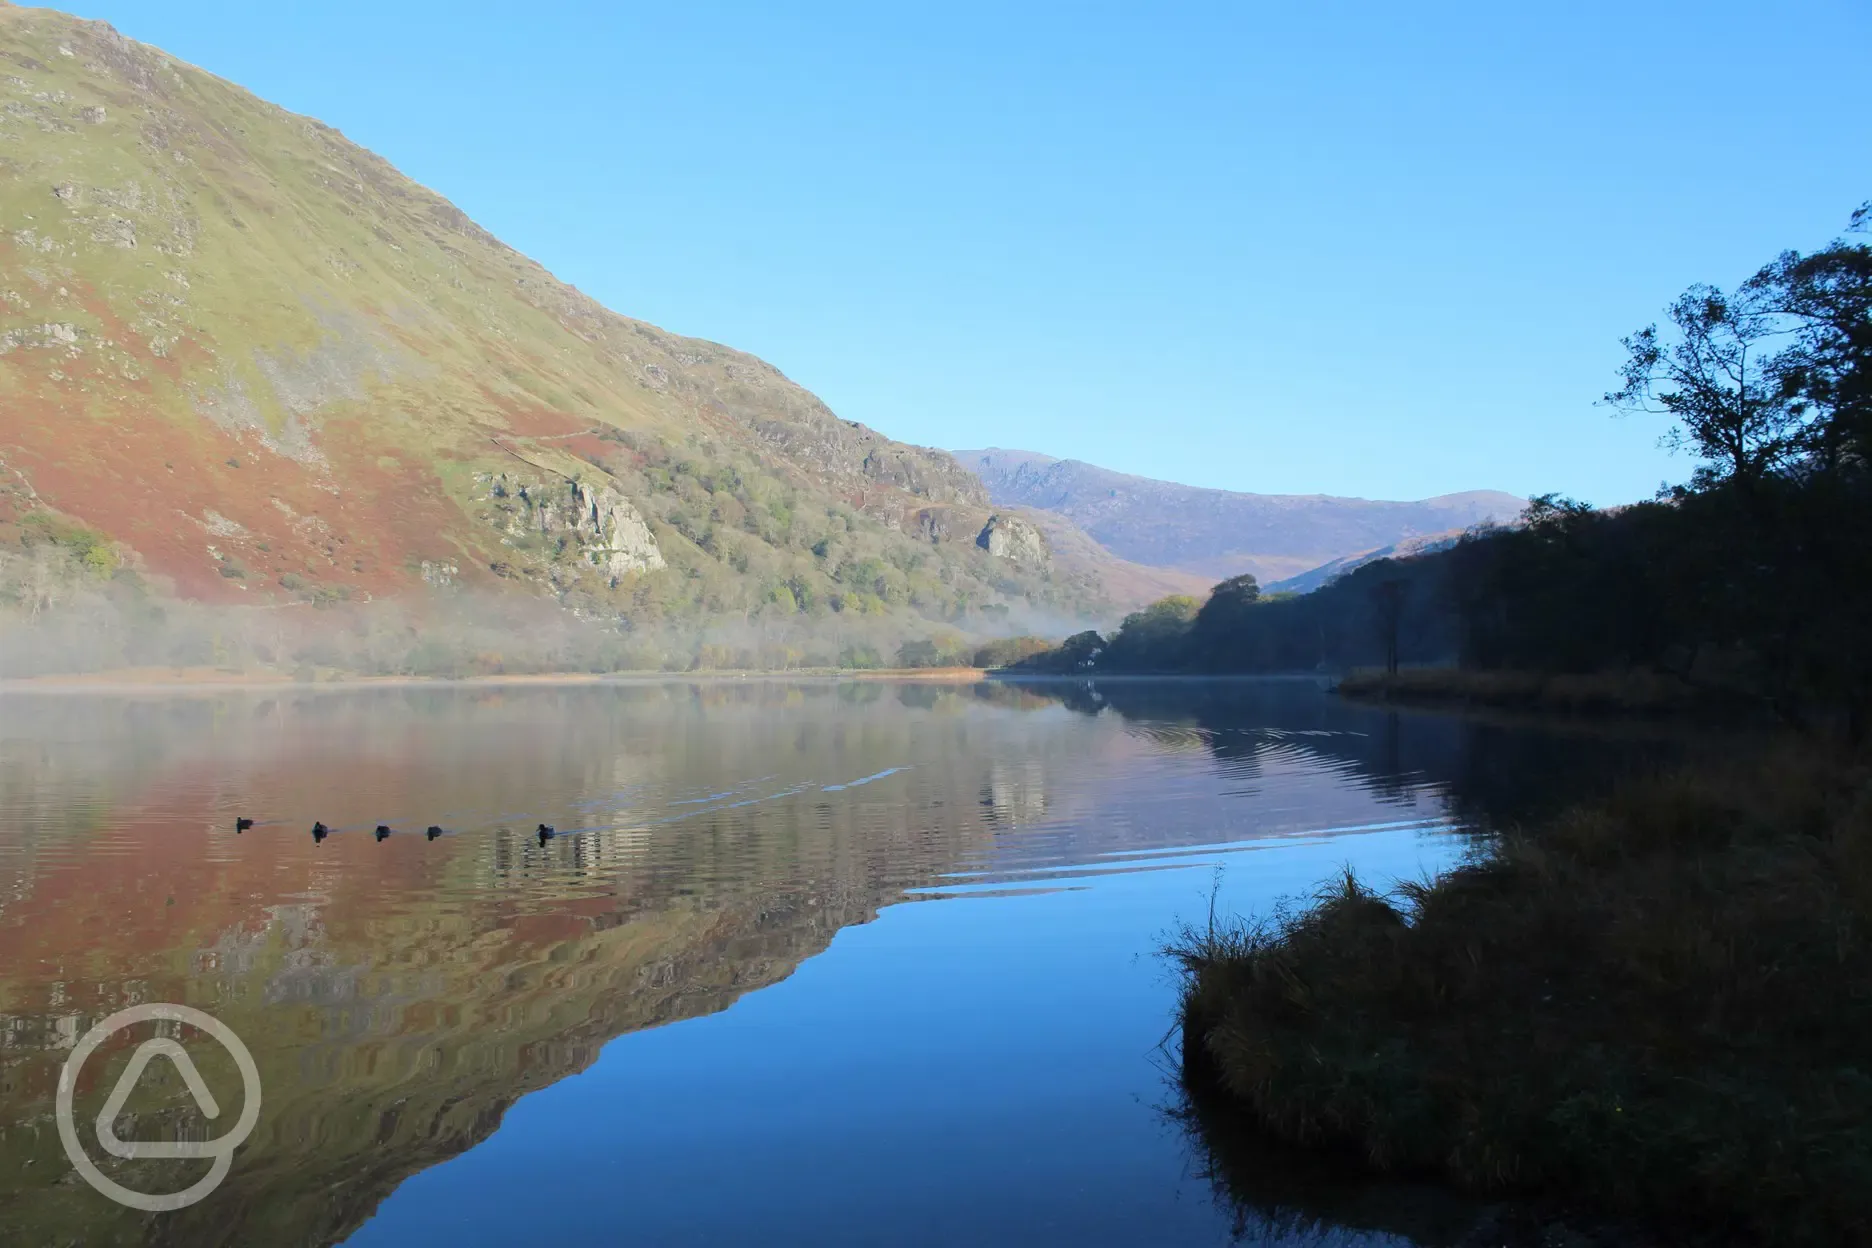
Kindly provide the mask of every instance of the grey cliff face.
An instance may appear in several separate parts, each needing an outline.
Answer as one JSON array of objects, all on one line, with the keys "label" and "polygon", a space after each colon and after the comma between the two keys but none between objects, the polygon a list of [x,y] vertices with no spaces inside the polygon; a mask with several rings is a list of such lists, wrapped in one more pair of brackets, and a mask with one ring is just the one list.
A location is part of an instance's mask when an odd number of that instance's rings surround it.
[{"label": "grey cliff face", "polygon": [[1051,557],[1042,534],[1032,523],[1018,516],[997,513],[990,518],[977,538],[977,544],[993,557],[1006,559],[1024,567],[1039,569],[1050,565]]},{"label": "grey cliff face", "polygon": [[494,505],[494,520],[512,540],[536,535],[552,543],[559,539],[612,580],[635,571],[652,571],[666,567],[666,562],[642,516],[628,499],[610,486],[568,481],[537,482],[504,473],[482,475],[478,478],[487,488],[486,500]]}]

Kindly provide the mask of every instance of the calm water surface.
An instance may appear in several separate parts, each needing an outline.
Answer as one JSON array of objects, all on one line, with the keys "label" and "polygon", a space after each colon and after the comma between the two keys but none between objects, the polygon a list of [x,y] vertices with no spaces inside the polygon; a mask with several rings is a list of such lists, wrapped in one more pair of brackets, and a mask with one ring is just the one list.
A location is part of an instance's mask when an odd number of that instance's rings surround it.
[{"label": "calm water surface", "polygon": [[[1214,887],[1225,910],[1262,910],[1350,863],[1375,880],[1425,874],[1458,860],[1486,828],[1635,753],[1628,744],[1353,707],[1303,681],[1036,687],[755,681],[137,696],[0,695],[0,1237],[11,1243],[336,1244],[1156,1244],[1437,1242],[1436,1221],[1299,1198],[1301,1230],[1255,1220],[1220,1198],[1176,1109],[1173,979],[1155,952],[1175,923],[1204,916]],[[155,1000],[208,1010],[249,1045],[263,1080],[261,1120],[219,1190],[189,1209],[152,1216],[119,1208],[80,1182],[66,1158],[52,1117],[59,1070],[80,1035],[113,1010]],[[117,1127],[123,1138],[210,1139],[221,1134],[165,1062],[147,1069]],[[84,1066],[77,1118],[91,1123],[143,1034],[118,1036]],[[104,1170],[130,1187],[175,1191],[206,1172],[203,1161],[113,1161]],[[235,1068],[209,1045],[199,1064],[221,1106],[242,1103]]]}]

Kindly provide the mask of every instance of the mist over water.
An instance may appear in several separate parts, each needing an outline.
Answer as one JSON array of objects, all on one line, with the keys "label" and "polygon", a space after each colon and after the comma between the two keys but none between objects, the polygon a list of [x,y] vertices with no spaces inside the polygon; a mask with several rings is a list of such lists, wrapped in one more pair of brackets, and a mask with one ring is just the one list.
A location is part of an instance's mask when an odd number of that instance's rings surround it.
[{"label": "mist over water", "polygon": [[811,614],[773,609],[692,619],[657,619],[571,611],[551,599],[453,589],[435,594],[326,604],[224,605],[105,592],[97,586],[60,584],[54,602],[43,611],[8,608],[0,591],[0,680],[143,669],[185,669],[236,673],[266,670],[311,681],[347,675],[397,675],[446,678],[506,674],[890,667],[904,642],[935,638],[951,641],[964,659],[981,641],[1014,636],[1060,637],[1089,626],[1082,618],[1016,601],[945,623],[898,611],[882,615],[826,611]]},{"label": "mist over water", "polygon": [[[1221,907],[1258,911],[1353,862],[1378,880],[1433,871],[1467,853],[1476,831],[1539,798],[1519,777],[1529,759],[1550,775],[1600,769],[1632,745],[1353,707],[1302,681],[1034,686],[754,680],[533,687],[420,686],[185,695],[0,694],[0,1221],[30,1242],[235,1244],[604,1242],[1227,1243],[1238,1225],[1168,1108],[1173,982],[1155,952],[1172,925],[1204,914],[1219,866]],[[260,1123],[215,1194],[182,1212],[150,1216],[115,1207],[73,1179],[50,1118],[58,1069],[78,1036],[111,1011],[146,1000],[191,1004],[229,1024],[252,1049],[266,1089]],[[172,1081],[131,1100],[136,1137],[192,1131],[186,1091]],[[103,1050],[79,1092],[80,1117],[94,1115],[130,1045]],[[120,1181],[153,1187],[199,1163],[109,1162]],[[1393,1243],[1399,1227],[1360,1223],[1332,1242]],[[240,1103],[238,1079],[210,1061],[202,1071],[224,1104]]]}]

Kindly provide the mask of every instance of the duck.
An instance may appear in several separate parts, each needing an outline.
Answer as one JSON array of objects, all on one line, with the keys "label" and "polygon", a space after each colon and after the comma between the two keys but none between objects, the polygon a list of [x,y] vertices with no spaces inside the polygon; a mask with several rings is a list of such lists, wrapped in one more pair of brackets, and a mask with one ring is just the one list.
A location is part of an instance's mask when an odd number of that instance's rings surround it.
[{"label": "duck", "polygon": [[442,835],[444,830],[438,825],[430,825],[426,831],[426,836],[428,840],[432,841]]},{"label": "duck", "polygon": [[392,830],[388,825],[382,824],[376,825],[375,834],[376,840],[381,842],[391,835]]},{"label": "duck", "polygon": [[235,824],[236,833],[240,833],[253,827],[255,822],[252,818],[244,817],[237,817]]},{"label": "duck", "polygon": [[329,834],[330,830],[324,823],[315,821],[311,831],[315,842],[322,842]]},{"label": "duck", "polygon": [[540,822],[537,829],[538,840],[541,846],[543,846],[557,835],[555,828]]}]

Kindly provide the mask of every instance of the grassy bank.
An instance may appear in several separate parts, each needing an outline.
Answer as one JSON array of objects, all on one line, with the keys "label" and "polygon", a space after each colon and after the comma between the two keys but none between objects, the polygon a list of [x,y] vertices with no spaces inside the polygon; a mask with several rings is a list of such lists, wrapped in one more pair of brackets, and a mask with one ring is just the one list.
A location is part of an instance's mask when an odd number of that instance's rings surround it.
[{"label": "grassy bank", "polygon": [[1345,697],[1412,704],[1481,707],[1573,713],[1654,715],[1741,709],[1740,699],[1724,698],[1669,675],[1643,669],[1574,674],[1436,667],[1408,668],[1389,674],[1380,669],[1356,669],[1341,677],[1335,690]]},{"label": "grassy bank", "polygon": [[1349,876],[1324,889],[1310,904],[1259,923],[1189,930],[1173,952],[1186,971],[1185,1040],[1191,1070],[1207,1072],[1238,1118],[1278,1140],[1339,1154],[1384,1173],[1437,1177],[1478,1195],[1511,1196],[1669,1227],[1675,1238],[1792,1245],[1860,1243],[1872,1232],[1872,768],[1863,760],[1790,745],[1751,766],[1673,774],[1628,786],[1608,800],[1507,839],[1489,859],[1383,897]]}]

